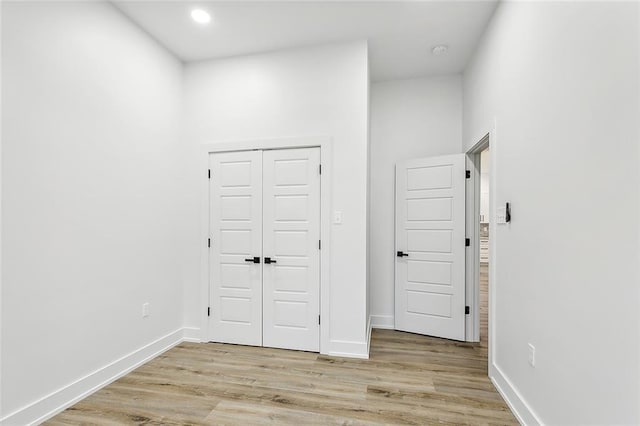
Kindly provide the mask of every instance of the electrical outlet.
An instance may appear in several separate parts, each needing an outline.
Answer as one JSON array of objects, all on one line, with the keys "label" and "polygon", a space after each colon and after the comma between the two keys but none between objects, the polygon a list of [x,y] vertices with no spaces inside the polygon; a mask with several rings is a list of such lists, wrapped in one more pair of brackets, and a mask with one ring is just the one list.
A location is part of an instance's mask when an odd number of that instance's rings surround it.
[{"label": "electrical outlet", "polygon": [[529,343],[528,345],[529,353],[528,361],[531,367],[535,367],[535,346]]},{"label": "electrical outlet", "polygon": [[149,316],[149,303],[147,302],[142,304],[142,317],[144,318]]}]

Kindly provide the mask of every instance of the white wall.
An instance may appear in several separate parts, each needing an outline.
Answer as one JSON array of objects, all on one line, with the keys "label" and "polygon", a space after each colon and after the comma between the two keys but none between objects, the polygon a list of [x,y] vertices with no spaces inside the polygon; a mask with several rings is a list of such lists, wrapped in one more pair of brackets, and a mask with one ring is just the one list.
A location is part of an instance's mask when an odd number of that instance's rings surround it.
[{"label": "white wall", "polygon": [[[491,198],[512,204],[512,224],[496,226],[496,252],[494,347],[492,373],[527,423],[557,424],[640,424],[638,256],[639,179],[638,166],[639,68],[638,3],[504,2],[499,7],[464,78],[464,143],[469,148],[496,124],[496,138],[491,141],[497,192]],[[529,367],[527,343],[536,345],[536,368]]]},{"label": "white wall", "polygon": [[[2,179],[2,416],[7,416],[175,330],[182,326],[181,307],[182,288],[177,261],[177,224],[180,218],[175,202],[178,190],[176,183],[179,122],[181,117],[181,64],[107,3],[2,3]],[[53,406],[43,406],[5,421],[10,424],[23,424],[30,415],[38,415]],[[150,302],[151,315],[143,320],[141,313],[142,302]]]},{"label": "white wall", "polygon": [[190,191],[183,200],[190,208],[189,248],[185,261],[185,320],[187,327],[202,328],[202,306],[199,270],[200,253],[206,231],[200,229],[200,192],[205,174],[200,147],[202,143],[301,136],[330,136],[333,140],[333,165],[332,208],[343,212],[343,224],[331,227],[331,314],[329,320],[330,333],[329,352],[366,353],[366,218],[368,114],[368,70],[366,41],[343,44],[292,50],[249,56],[187,64],[185,71],[185,96],[186,122],[189,156],[187,175]]},{"label": "white wall", "polygon": [[371,294],[371,313],[373,326],[392,327],[394,310],[394,219],[395,163],[407,159],[452,154],[462,152],[462,81],[459,75],[438,77],[380,82],[372,84],[371,99],[371,258],[370,266]]}]

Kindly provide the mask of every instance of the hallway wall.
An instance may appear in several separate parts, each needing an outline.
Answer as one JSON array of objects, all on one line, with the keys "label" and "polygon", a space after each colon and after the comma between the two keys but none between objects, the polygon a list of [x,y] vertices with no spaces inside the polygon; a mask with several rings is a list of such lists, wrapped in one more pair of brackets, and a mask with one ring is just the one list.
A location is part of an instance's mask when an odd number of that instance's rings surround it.
[{"label": "hallway wall", "polygon": [[[638,254],[639,246],[639,126],[639,3],[591,2],[503,2],[499,7],[474,58],[464,73],[464,144],[468,149],[496,126],[491,146],[497,188],[492,197],[498,204],[512,203],[512,223],[496,226],[494,303],[495,308],[493,364],[490,371],[527,424],[640,424],[640,323]],[[528,343],[536,346],[536,368],[528,364]]]}]

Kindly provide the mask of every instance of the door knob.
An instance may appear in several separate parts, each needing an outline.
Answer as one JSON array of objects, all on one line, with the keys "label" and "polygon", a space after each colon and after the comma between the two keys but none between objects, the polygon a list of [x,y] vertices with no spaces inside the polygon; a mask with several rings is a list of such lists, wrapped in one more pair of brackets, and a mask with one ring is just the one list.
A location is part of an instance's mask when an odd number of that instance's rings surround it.
[{"label": "door knob", "polygon": [[266,264],[277,263],[276,260],[273,260],[269,257],[265,257],[264,262]]},{"label": "door knob", "polygon": [[260,263],[260,257],[257,257],[256,255],[256,257],[245,259],[245,262]]},{"label": "door knob", "polygon": [[398,251],[397,253],[397,257],[407,257],[409,256],[408,253],[404,253],[403,251]]}]

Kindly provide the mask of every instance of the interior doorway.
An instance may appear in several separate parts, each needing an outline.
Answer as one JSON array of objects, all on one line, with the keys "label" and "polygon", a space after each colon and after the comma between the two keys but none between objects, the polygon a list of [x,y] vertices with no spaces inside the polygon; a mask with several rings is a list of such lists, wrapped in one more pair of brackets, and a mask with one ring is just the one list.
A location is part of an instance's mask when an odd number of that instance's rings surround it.
[{"label": "interior doorway", "polygon": [[467,250],[466,257],[466,298],[468,307],[466,322],[466,342],[480,342],[481,346],[491,353],[491,332],[492,302],[491,298],[492,274],[496,264],[490,259],[491,245],[495,231],[493,226],[494,204],[491,198],[495,182],[494,162],[495,146],[490,147],[490,132],[471,148],[467,152],[466,219]]},{"label": "interior doorway", "polygon": [[480,152],[480,199],[479,232],[479,285],[480,301],[479,314],[480,332],[479,334],[481,346],[488,347],[488,303],[489,263],[491,262],[489,246],[490,244],[490,185],[490,153],[488,146]]}]

